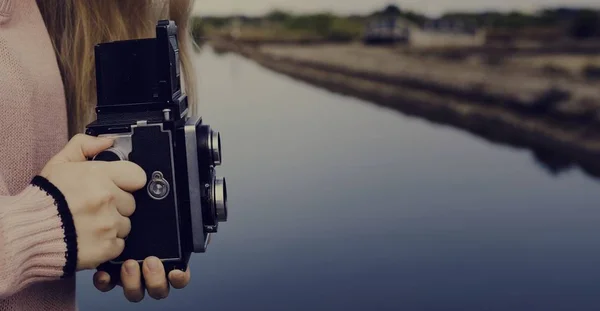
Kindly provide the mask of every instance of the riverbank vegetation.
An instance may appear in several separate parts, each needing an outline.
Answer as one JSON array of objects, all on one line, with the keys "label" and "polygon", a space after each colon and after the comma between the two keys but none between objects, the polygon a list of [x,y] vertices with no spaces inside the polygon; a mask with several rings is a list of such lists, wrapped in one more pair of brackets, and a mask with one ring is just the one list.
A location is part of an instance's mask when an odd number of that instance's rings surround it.
[{"label": "riverbank vegetation", "polygon": [[192,25],[194,36],[197,42],[217,37],[248,44],[305,44],[352,43],[361,42],[364,38],[366,26],[369,22],[383,16],[398,18],[423,28],[429,23],[444,22],[486,31],[484,44],[464,46],[441,45],[427,46],[409,44],[389,46],[399,53],[408,54],[412,56],[431,57],[454,63],[478,63],[487,67],[502,67],[525,71],[535,71],[560,78],[574,78],[597,81],[600,75],[600,11],[582,8],[547,8],[534,13],[514,12],[480,12],[476,13],[450,12],[436,18],[430,17],[420,13],[402,9],[392,5],[377,11],[353,15],[337,15],[326,12],[319,12],[312,14],[298,14],[283,10],[274,10],[263,16],[198,16],[193,18]]},{"label": "riverbank vegetation", "polygon": [[399,8],[392,5],[374,12],[354,15],[338,15],[328,12],[319,12],[312,14],[297,14],[283,10],[274,10],[263,16],[247,16],[243,15],[227,16],[197,16],[193,18],[194,32],[197,38],[213,35],[229,36],[236,31],[238,39],[249,41],[280,41],[284,42],[303,41],[316,41],[343,42],[360,40],[369,21],[377,17],[390,16],[401,18],[421,27],[431,20],[446,21],[487,29],[489,40],[506,40],[506,37],[528,39],[545,39],[558,36],[579,40],[586,40],[600,38],[600,11],[583,8],[561,8],[545,9],[535,13],[513,12],[484,12],[474,13],[450,12],[435,18],[416,12]]},{"label": "riverbank vegetation", "polygon": [[283,11],[274,11],[263,17],[194,17],[195,31],[208,36],[230,36],[239,31],[239,39],[246,41],[252,41],[267,42],[271,41],[290,42],[323,41],[335,41],[339,42],[356,40],[360,38],[364,27],[365,20],[359,16],[342,17],[327,13],[296,15]]}]

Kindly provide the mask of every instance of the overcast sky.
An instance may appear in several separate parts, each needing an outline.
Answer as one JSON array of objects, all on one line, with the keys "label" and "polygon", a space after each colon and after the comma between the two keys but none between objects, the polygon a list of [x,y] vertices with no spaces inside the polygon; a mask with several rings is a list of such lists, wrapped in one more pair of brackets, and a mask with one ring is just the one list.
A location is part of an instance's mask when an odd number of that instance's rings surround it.
[{"label": "overcast sky", "polygon": [[600,0],[399,0],[395,1],[385,0],[196,0],[195,14],[204,15],[217,15],[241,13],[251,15],[261,14],[275,8],[287,9],[302,12],[321,11],[325,10],[340,13],[365,13],[379,9],[393,2],[401,8],[415,10],[430,15],[437,15],[449,11],[457,10],[478,11],[487,9],[532,11],[541,7],[556,6],[575,6],[600,7]]}]

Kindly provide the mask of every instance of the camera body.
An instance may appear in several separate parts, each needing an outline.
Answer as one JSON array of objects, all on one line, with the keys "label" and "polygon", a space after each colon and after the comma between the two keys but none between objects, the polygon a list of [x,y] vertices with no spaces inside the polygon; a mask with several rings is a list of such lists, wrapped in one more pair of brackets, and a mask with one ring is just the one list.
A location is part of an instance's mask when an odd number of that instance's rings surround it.
[{"label": "camera body", "polygon": [[147,174],[148,180],[144,188],[133,193],[136,203],[136,210],[131,217],[131,231],[125,240],[125,249],[119,257],[100,266],[99,270],[110,272],[112,280],[119,280],[121,265],[127,260],[132,259],[141,262],[149,256],[157,256],[163,263],[167,273],[174,269],[186,270],[191,254],[206,252],[210,235],[218,231],[219,223],[227,220],[227,191],[225,179],[215,178],[215,167],[221,164],[221,142],[219,133],[204,123],[201,117],[190,115],[187,96],[181,86],[181,81],[177,27],[173,21],[161,20],[156,25],[156,38],[120,41],[99,44],[95,48],[97,88],[97,119],[86,127],[86,135],[113,137],[115,142],[112,147],[95,156],[91,161],[130,161],[140,166]]}]

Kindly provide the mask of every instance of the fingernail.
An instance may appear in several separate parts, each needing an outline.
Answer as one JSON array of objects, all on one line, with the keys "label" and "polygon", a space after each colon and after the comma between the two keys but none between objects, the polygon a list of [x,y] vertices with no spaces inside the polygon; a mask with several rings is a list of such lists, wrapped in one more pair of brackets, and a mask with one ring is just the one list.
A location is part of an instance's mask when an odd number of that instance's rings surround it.
[{"label": "fingernail", "polygon": [[154,273],[159,272],[159,260],[158,260],[154,258],[148,260],[148,267],[150,271]]},{"label": "fingernail", "polygon": [[136,271],[136,265],[137,263],[132,262],[128,262],[125,266],[126,273],[130,275],[133,275]]}]

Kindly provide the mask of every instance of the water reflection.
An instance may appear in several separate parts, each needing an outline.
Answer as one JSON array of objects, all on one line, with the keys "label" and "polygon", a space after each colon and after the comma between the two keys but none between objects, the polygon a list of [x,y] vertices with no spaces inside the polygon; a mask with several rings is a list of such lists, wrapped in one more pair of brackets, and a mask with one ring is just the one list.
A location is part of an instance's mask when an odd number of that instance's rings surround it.
[{"label": "water reflection", "polygon": [[576,165],[569,159],[565,157],[560,156],[555,153],[551,151],[533,150],[533,155],[540,166],[548,170],[549,173],[556,176],[569,171],[573,169]]},{"label": "water reflection", "polygon": [[209,252],[192,258],[193,281],[187,289],[174,291],[169,299],[157,302],[149,299],[140,304],[127,304],[118,290],[108,294],[98,293],[91,284],[91,272],[78,275],[80,310],[315,310],[597,310],[600,306],[598,296],[600,249],[594,237],[600,236],[599,184],[574,168],[554,178],[534,165],[528,152],[491,143],[443,125],[399,115],[357,99],[336,95],[273,73],[235,55],[216,56],[207,47],[199,58],[201,110],[207,122],[220,130],[223,137],[224,163],[219,172],[228,178],[230,219],[214,239]]},{"label": "water reflection", "polygon": [[[496,126],[479,122],[474,118],[464,118],[447,112],[428,109],[421,109],[422,104],[418,102],[410,103],[406,102],[402,105],[398,105],[395,99],[389,100],[380,96],[370,94],[370,92],[356,91],[335,83],[320,83],[319,87],[330,91],[335,94],[348,95],[360,98],[373,104],[385,107],[408,116],[425,119],[431,122],[444,125],[450,125],[473,134],[479,138],[494,143],[521,149],[530,150],[540,167],[547,170],[549,174],[555,176],[573,167],[579,167],[586,173],[595,178],[600,178],[600,163],[591,155],[566,149],[560,150],[549,148],[538,142],[533,146],[530,138],[524,133],[520,131],[515,131],[509,126]],[[543,114],[543,110],[528,110],[518,106],[518,110],[526,116],[535,117]],[[385,83],[389,84],[405,82],[393,82],[388,79],[375,76],[371,77],[367,75],[361,78],[368,80],[373,79],[379,79]],[[297,81],[313,83],[312,79],[298,75]],[[227,53],[227,48],[221,47],[215,50],[221,50],[220,54]],[[580,128],[591,134],[595,130]],[[417,86],[426,92],[423,86]],[[543,141],[543,137],[537,139]],[[450,100],[452,95],[448,94]]]}]

